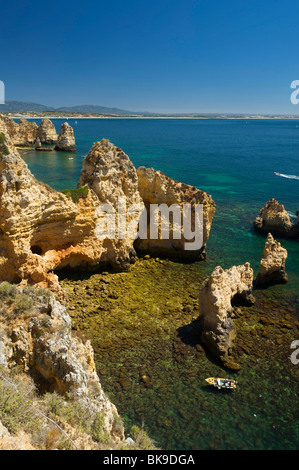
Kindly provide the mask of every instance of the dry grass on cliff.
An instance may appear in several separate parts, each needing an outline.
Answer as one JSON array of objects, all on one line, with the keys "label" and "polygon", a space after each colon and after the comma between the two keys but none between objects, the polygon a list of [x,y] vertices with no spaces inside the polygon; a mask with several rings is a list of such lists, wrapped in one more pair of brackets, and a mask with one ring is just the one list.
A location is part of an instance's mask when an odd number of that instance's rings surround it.
[{"label": "dry grass on cliff", "polygon": [[123,450],[130,449],[139,450],[144,449],[149,450],[156,447],[145,431],[134,425],[131,431],[131,435],[134,439],[134,443],[116,441],[108,434],[103,431],[103,417],[100,412],[93,416],[77,402],[54,393],[47,393],[42,396],[38,394],[33,381],[28,375],[15,369],[9,372],[1,368],[0,373],[0,450],[12,450],[16,449],[27,450],[103,450],[108,449]]}]

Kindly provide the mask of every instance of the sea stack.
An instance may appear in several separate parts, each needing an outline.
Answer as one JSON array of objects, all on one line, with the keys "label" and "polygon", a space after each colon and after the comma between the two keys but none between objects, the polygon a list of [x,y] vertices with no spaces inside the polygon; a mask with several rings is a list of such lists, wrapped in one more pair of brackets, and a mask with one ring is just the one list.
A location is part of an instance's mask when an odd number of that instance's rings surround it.
[{"label": "sea stack", "polygon": [[56,144],[58,137],[55,127],[51,120],[50,121],[47,117],[41,121],[40,125],[37,130],[37,136],[40,140],[42,144],[51,145]]},{"label": "sea stack", "polygon": [[235,363],[229,357],[229,353],[236,335],[236,328],[231,316],[233,309],[233,304],[236,300],[240,303],[247,305],[254,303],[254,298],[252,294],[253,282],[253,271],[248,262],[243,265],[234,266],[229,269],[225,270],[219,266],[215,268],[210,277],[205,280],[202,285],[199,297],[199,302],[200,320],[202,331],[201,339],[212,355],[221,360],[227,367],[233,368],[237,368]]},{"label": "sea stack", "polygon": [[20,118],[18,122],[18,133],[19,145],[27,147],[28,146],[32,146],[35,141],[37,135],[37,131],[38,127],[36,123],[27,121],[25,118]]},{"label": "sea stack", "polygon": [[260,269],[255,282],[255,286],[265,286],[273,284],[281,283],[285,283],[289,280],[286,272],[285,265],[288,254],[286,249],[282,247],[280,243],[274,239],[271,233],[269,233],[264,248],[260,265]]},{"label": "sea stack", "polygon": [[62,124],[60,134],[58,138],[57,143],[55,147],[55,150],[60,151],[76,151],[76,146],[73,128],[66,122]]}]

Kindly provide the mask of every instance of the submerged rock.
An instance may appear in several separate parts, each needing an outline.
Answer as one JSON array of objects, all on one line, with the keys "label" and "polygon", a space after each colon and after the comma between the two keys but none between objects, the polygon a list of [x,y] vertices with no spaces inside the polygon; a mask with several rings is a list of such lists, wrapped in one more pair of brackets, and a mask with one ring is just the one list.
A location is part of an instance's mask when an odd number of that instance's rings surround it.
[{"label": "submerged rock", "polygon": [[251,304],[255,301],[252,295],[253,279],[253,271],[248,262],[243,265],[235,266],[224,271],[220,266],[216,267],[210,277],[203,282],[199,296],[199,304],[200,320],[202,331],[201,339],[212,354],[224,362],[229,366],[229,350],[232,348],[233,342],[236,337],[236,327],[231,317],[233,306],[232,304],[236,301],[247,304]]},{"label": "submerged rock", "polygon": [[291,238],[295,238],[299,236],[299,226],[295,224],[288,213],[283,205],[279,203],[276,199],[272,198],[265,205],[261,210],[259,214],[256,218],[253,223],[254,228],[258,231],[267,235],[269,232],[274,235]]},{"label": "submerged rock", "polygon": [[260,269],[255,282],[256,286],[264,286],[272,284],[281,283],[285,283],[289,280],[285,269],[285,265],[288,254],[286,249],[282,247],[280,243],[274,239],[271,233],[269,233],[264,248],[260,265]]},{"label": "submerged rock", "polygon": [[55,147],[55,150],[60,151],[74,151],[76,150],[76,146],[73,128],[66,122],[61,125],[61,129],[60,134],[58,138],[57,143]]}]

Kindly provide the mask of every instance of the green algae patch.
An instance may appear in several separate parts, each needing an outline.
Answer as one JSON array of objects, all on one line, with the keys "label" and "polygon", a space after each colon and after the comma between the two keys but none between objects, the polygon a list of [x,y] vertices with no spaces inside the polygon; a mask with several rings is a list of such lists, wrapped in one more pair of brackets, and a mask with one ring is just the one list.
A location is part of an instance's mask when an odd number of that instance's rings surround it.
[{"label": "green algae patch", "polygon": [[[128,430],[134,425],[144,426],[150,437],[163,449],[292,449],[298,446],[293,410],[294,403],[298,398],[298,375],[290,360],[290,343],[299,336],[297,311],[294,298],[285,296],[282,286],[254,292],[257,302],[251,307],[236,307],[233,311],[233,319],[238,330],[233,353],[235,359],[242,367],[240,371],[229,371],[206,354],[200,340],[198,297],[201,284],[211,269],[208,261],[190,264],[184,264],[146,257],[138,260],[128,273],[101,272],[90,274],[60,274],[60,281],[67,294],[67,306],[76,334],[84,334],[91,342],[95,352],[95,360],[97,371],[104,389],[116,406]],[[212,376],[229,376],[237,379],[241,384],[237,392],[229,393],[212,390],[205,384],[205,378]]]}]

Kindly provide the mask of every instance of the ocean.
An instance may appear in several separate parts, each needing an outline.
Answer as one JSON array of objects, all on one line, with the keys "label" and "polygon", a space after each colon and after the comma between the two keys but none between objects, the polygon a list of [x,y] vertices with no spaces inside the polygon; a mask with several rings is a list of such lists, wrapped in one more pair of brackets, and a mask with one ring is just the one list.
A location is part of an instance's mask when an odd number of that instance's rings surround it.
[{"label": "ocean", "polygon": [[[22,155],[35,177],[58,190],[75,188],[78,182],[83,159],[95,141],[108,139],[127,153],[135,167],[144,166],[162,170],[167,176],[209,192],[216,203],[216,211],[207,246],[207,262],[197,269],[204,278],[219,264],[225,269],[248,261],[257,273],[266,237],[253,231],[252,222],[269,198],[276,198],[294,218],[299,205],[299,119],[114,119],[67,119],[75,133],[77,150],[75,155],[62,152],[47,152],[23,151]],[[239,374],[249,389],[240,399],[208,392],[194,380],[186,385],[182,373],[168,388],[166,409],[161,407],[161,386],[159,390],[159,400],[154,400],[155,387],[139,393],[138,406],[134,407],[134,390],[120,391],[111,383],[113,374],[109,374],[110,380],[101,378],[104,388],[114,401],[128,425],[143,420],[150,434],[162,448],[181,449],[205,449],[209,448],[228,449],[295,449],[299,444],[298,415],[298,366],[286,361],[286,352],[281,359],[257,358],[260,364],[255,366],[245,362]],[[299,315],[299,242],[279,239],[288,252],[286,267],[289,278],[288,285],[270,288],[266,294],[269,308],[278,312],[281,304],[282,315]],[[211,365],[207,358],[199,360],[197,367],[202,367],[207,374],[209,370],[224,373],[219,365]],[[165,381],[169,382],[174,375],[168,362]],[[52,119],[57,131],[65,120]],[[290,339],[299,340],[298,330]],[[152,376],[158,373],[153,366]],[[273,172],[279,172],[284,176],[276,176]],[[255,383],[254,394],[250,383]],[[149,405],[156,402],[155,410]],[[194,399],[196,389],[199,397]],[[165,414],[165,422],[160,418]]]}]

